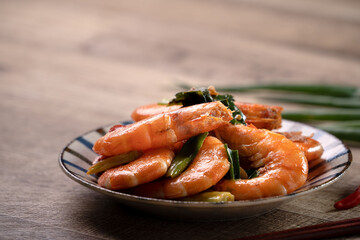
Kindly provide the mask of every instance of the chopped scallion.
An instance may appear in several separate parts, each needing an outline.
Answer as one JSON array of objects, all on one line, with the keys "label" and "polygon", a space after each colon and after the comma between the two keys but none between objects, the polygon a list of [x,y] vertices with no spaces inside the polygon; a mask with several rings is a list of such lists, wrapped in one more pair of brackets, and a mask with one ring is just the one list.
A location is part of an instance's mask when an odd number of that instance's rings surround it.
[{"label": "chopped scallion", "polygon": [[225,149],[227,153],[228,159],[230,163],[230,166],[229,171],[227,175],[228,178],[232,180],[240,179],[240,167],[238,151],[230,149],[227,144],[224,144]]},{"label": "chopped scallion", "polygon": [[126,153],[109,157],[105,159],[98,162],[90,167],[87,173],[88,174],[92,174],[99,173],[111,168],[128,163],[138,158],[141,154],[140,152],[136,151],[133,151]]},{"label": "chopped scallion", "polygon": [[169,177],[173,178],[179,175],[184,171],[185,171],[188,166],[196,156],[202,145],[205,139],[208,135],[208,132],[206,132],[193,137],[192,137],[187,141],[184,144],[182,148],[178,154],[176,155],[171,164],[166,174],[167,177]]}]

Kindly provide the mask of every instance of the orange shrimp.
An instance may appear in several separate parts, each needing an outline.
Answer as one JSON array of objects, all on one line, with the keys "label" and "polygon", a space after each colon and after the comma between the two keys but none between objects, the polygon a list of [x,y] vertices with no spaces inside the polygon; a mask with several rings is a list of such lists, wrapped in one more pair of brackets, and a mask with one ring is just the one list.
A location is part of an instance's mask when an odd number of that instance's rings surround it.
[{"label": "orange shrimp", "polygon": [[149,105],[145,105],[138,107],[132,112],[131,117],[136,122],[147,118],[156,115],[172,111],[176,110],[182,107],[182,105],[173,105],[169,106],[162,104],[147,104]]},{"label": "orange shrimp", "polygon": [[[277,106],[273,106],[258,104],[245,103],[235,102],[235,105],[243,112],[246,117],[246,123],[252,124],[258,128],[268,129],[270,130],[282,127],[281,126],[282,119],[281,117],[282,107]],[[172,111],[178,109],[182,107],[181,105],[175,105],[169,106],[157,104],[149,104],[137,108],[132,112],[131,116],[134,121],[139,121],[155,115],[163,113]]]},{"label": "orange shrimp", "polygon": [[158,149],[148,150],[143,153],[139,158],[127,164],[106,170],[98,179],[98,184],[103,187],[114,190],[119,190],[128,188],[136,186],[142,184],[147,183],[159,178],[165,174],[172,161],[174,157],[174,153],[172,150],[165,148],[160,148]]},{"label": "orange shrimp", "polygon": [[111,156],[135,150],[139,151],[156,148],[171,146],[177,142],[198,134],[214,130],[232,119],[232,112],[219,102],[211,102],[182,108],[172,111],[156,115],[123,127],[117,128],[103,136],[94,143],[93,150],[100,155]]},{"label": "orange shrimp", "polygon": [[183,173],[174,178],[165,179],[138,186],[130,190],[130,193],[142,196],[155,198],[174,199],[193,195],[208,189],[215,184],[222,178],[223,178],[228,171],[230,166],[225,148],[221,141],[214,137],[208,136],[205,140],[197,155],[193,161]]},{"label": "orange shrimp", "polygon": [[306,182],[308,171],[308,166],[306,158],[303,152],[291,141],[282,135],[263,129],[258,129],[241,125],[234,125],[228,124],[216,130],[218,135],[228,144],[230,148],[239,150],[240,157],[245,158],[252,162],[252,167],[259,168],[259,176],[251,179],[222,180],[213,187],[218,191],[229,191],[234,195],[236,200],[247,200],[288,194],[301,187]]},{"label": "orange shrimp", "polygon": [[278,106],[265,105],[261,104],[247,103],[235,102],[235,104],[242,112],[246,117],[246,123],[251,124],[260,129],[266,129],[270,130],[280,128],[282,120],[281,113],[283,109],[282,107]]},{"label": "orange shrimp", "polygon": [[303,136],[301,132],[278,132],[278,133],[283,135],[287,138],[291,140],[293,142],[304,152],[306,157],[308,161],[319,159],[322,155],[324,151],[324,150],[321,144],[310,136]]}]

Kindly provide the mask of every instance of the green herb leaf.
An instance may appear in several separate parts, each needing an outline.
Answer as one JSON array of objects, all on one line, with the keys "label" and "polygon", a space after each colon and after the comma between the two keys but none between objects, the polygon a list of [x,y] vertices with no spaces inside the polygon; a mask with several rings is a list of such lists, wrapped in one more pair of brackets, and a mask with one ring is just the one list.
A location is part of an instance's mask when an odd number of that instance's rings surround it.
[{"label": "green herb leaf", "polygon": [[183,107],[185,107],[193,105],[202,103],[213,102],[214,100],[207,88],[201,88],[197,90],[193,90],[182,92],[176,93],[175,98],[170,101],[168,105],[183,105]]},{"label": "green herb leaf", "polygon": [[228,159],[230,163],[230,167],[226,177],[232,180],[240,179],[240,167],[238,151],[230,149],[227,144],[224,144],[225,149],[227,153]]},{"label": "green herb leaf", "polygon": [[241,111],[235,104],[235,101],[232,95],[226,94],[222,95],[217,95],[215,99],[221,102],[231,110],[232,110],[233,119],[229,122],[232,123],[234,125],[240,124],[245,125],[247,124],[245,123],[246,117]]},{"label": "green herb leaf", "polygon": [[211,95],[207,88],[198,88],[200,89],[181,92],[176,94],[174,99],[171,100],[168,105],[183,105],[183,107],[204,103],[219,101],[221,102],[232,111],[233,118],[230,122],[235,125],[238,124],[246,125],[245,121],[247,117],[242,113],[240,109],[236,107],[235,102],[233,96],[228,94],[222,95]]},{"label": "green herb leaf", "polygon": [[196,156],[203,143],[205,139],[208,135],[208,132],[206,132],[192,137],[187,141],[186,141],[179,153],[176,155],[171,164],[166,174],[167,177],[169,177],[173,178],[181,174],[189,165]]}]

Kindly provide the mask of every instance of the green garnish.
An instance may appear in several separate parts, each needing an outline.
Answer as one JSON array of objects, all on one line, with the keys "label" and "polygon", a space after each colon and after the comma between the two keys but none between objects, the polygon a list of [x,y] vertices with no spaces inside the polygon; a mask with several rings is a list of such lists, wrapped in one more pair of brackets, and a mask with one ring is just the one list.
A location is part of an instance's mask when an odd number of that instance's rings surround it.
[{"label": "green garnish", "polygon": [[225,178],[232,180],[243,179],[249,179],[254,178],[259,176],[259,171],[256,169],[252,169],[244,170],[240,165],[238,150],[233,150],[229,148],[227,144],[224,144],[226,152],[227,152],[229,163],[230,161],[230,167],[228,172]]},{"label": "green garnish", "polygon": [[140,152],[136,151],[132,151],[130,152],[113,156],[105,159],[91,166],[88,171],[87,174],[93,174],[102,172],[113,167],[114,167],[128,163],[138,158],[141,154]]},{"label": "green garnish", "polygon": [[228,192],[209,191],[206,192],[203,192],[189,197],[183,198],[182,197],[181,201],[191,201],[210,202],[223,202],[234,201],[235,199],[234,195],[229,192]]},{"label": "green garnish", "polygon": [[284,111],[281,116],[285,119],[293,120],[298,121],[309,121],[313,120],[334,121],[360,120],[360,111],[353,109],[355,110],[335,109],[337,110],[331,109],[309,109],[305,110],[289,111]]},{"label": "green garnish", "polygon": [[181,174],[188,166],[196,156],[203,143],[205,139],[208,135],[208,132],[206,132],[192,137],[187,141],[186,141],[179,153],[176,155],[169,168],[166,174],[167,177],[169,177],[173,178]]},{"label": "green garnish", "polygon": [[181,92],[176,93],[175,98],[170,101],[168,105],[183,105],[183,107],[185,107],[197,104],[210,102],[214,102],[214,98],[213,97],[210,93],[208,89],[204,88],[201,88],[197,90],[192,90]]},{"label": "green garnish", "polygon": [[[350,86],[336,85],[330,85],[308,84],[279,84],[273,83],[275,84],[262,84],[242,86],[226,87],[216,87],[217,91],[232,92],[243,92],[257,90],[267,90],[289,92],[293,92],[304,93],[314,95],[322,95],[338,97],[344,97],[353,98],[351,97],[360,98],[360,89],[355,87]],[[181,85],[181,87],[185,87],[185,85]]]},{"label": "green garnish", "polygon": [[315,95],[310,97],[307,95],[283,95],[285,96],[280,96],[262,97],[263,99],[284,102],[312,105],[343,108],[360,108],[360,98],[349,98],[339,97],[321,96],[317,96]]},{"label": "green garnish", "polygon": [[221,102],[231,110],[232,110],[232,113],[233,119],[229,122],[235,125],[239,124],[246,125],[245,119],[246,121],[246,116],[242,113],[240,109],[236,107],[235,102],[235,101],[232,95],[227,94],[221,95],[220,94],[216,96],[216,100]]},{"label": "green garnish", "polygon": [[360,142],[360,128],[358,127],[345,127],[341,125],[333,124],[331,125],[324,125],[316,126],[319,128],[330,133],[339,138],[346,141],[356,142]]},{"label": "green garnish", "polygon": [[259,171],[256,169],[249,169],[248,171],[247,169],[248,179],[254,178],[259,176]]},{"label": "green garnish", "polygon": [[227,153],[228,159],[230,163],[230,167],[226,177],[232,180],[240,179],[240,167],[238,151],[230,149],[227,144],[224,144],[225,149]]},{"label": "green garnish", "polygon": [[215,95],[211,95],[210,91],[206,88],[198,88],[200,89],[186,91],[184,92],[180,92],[175,95],[175,98],[170,101],[168,105],[183,105],[183,107],[204,103],[219,101],[222,103],[232,111],[233,118],[230,122],[235,125],[238,124],[246,125],[245,121],[247,117],[242,113],[240,109],[236,107],[235,102],[233,96],[228,94],[220,95],[221,94]]},{"label": "green garnish", "polygon": [[347,128],[355,128],[360,129],[360,120],[350,120],[348,121],[344,121],[333,123],[326,123],[321,125],[322,127],[327,128],[334,128],[332,127],[338,128],[342,127]]}]

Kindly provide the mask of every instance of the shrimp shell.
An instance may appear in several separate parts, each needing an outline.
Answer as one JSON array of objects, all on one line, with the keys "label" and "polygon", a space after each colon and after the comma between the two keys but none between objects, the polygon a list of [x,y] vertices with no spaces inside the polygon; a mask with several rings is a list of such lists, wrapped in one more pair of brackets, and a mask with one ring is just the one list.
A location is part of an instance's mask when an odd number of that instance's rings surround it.
[{"label": "shrimp shell", "polygon": [[107,170],[100,176],[98,180],[98,184],[103,187],[114,190],[119,190],[128,188],[136,186],[142,184],[147,183],[159,178],[165,174],[172,161],[174,157],[174,153],[172,150],[165,148],[155,149],[144,152],[142,156],[135,160],[127,164]]},{"label": "shrimp shell", "polygon": [[247,103],[235,102],[235,104],[242,112],[246,117],[246,123],[248,124],[252,124],[256,127],[260,129],[266,129],[270,130],[280,128],[281,126],[282,120],[281,113],[283,109],[282,107],[278,106],[265,105],[261,104]]},{"label": "shrimp shell", "polygon": [[[281,115],[283,108],[278,106],[274,106],[258,104],[248,103],[235,102],[235,105],[243,112],[246,117],[246,121],[248,124],[252,124],[258,128],[271,130],[273,129],[280,128],[282,120]],[[139,121],[155,115],[173,111],[177,109],[181,108],[181,105],[175,105],[169,106],[157,104],[149,104],[137,108],[132,112],[131,116],[134,121]]]},{"label": "shrimp shell", "polygon": [[324,150],[321,144],[310,136],[303,136],[301,132],[279,132],[279,134],[281,134],[292,141],[293,142],[304,152],[306,157],[308,161],[312,161],[318,159],[323,155]]},{"label": "shrimp shell", "polygon": [[235,195],[235,200],[247,200],[281,195],[285,195],[291,193],[302,186],[306,182],[308,171],[308,166],[306,158],[303,152],[291,141],[282,135],[266,130],[253,128],[240,125],[235,125],[228,124],[216,130],[223,140],[228,143],[230,149],[238,149],[240,157],[246,158],[252,162],[254,167],[263,166],[259,170],[260,173],[258,177],[250,179],[226,180],[222,180],[213,187],[218,191],[228,191]]},{"label": "shrimp shell", "polygon": [[137,195],[154,198],[173,199],[194,195],[208,189],[222,179],[228,171],[230,166],[223,143],[215,137],[208,136],[205,140],[197,155],[193,161],[185,171],[177,177],[170,179],[166,179],[142,185],[132,189],[130,193]]},{"label": "shrimp shell", "polygon": [[198,134],[214,130],[232,119],[232,112],[224,106],[221,102],[211,102],[182,108],[172,111],[159,114],[120,128],[115,129],[96,141],[92,149],[100,155],[109,156],[120,154],[136,150],[140,151],[150,149],[171,146],[177,142]]}]

